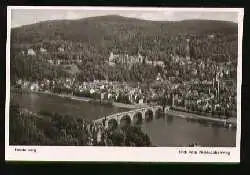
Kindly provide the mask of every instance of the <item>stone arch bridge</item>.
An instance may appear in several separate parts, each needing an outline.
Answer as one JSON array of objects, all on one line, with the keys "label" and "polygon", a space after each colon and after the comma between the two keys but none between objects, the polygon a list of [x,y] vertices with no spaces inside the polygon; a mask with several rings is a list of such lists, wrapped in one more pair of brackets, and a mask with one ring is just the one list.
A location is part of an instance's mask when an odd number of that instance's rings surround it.
[{"label": "stone arch bridge", "polygon": [[[111,123],[116,123],[114,124],[119,125],[122,123],[132,124],[134,125],[142,123],[143,121],[147,121],[152,120],[158,117],[159,115],[163,113],[163,111],[162,106],[148,106],[150,107],[146,107],[132,110],[118,113],[112,114],[102,118],[98,119],[93,122],[97,123],[101,123],[105,120],[105,126],[103,127],[107,128],[110,124]],[[106,118],[106,120],[104,119]]]}]

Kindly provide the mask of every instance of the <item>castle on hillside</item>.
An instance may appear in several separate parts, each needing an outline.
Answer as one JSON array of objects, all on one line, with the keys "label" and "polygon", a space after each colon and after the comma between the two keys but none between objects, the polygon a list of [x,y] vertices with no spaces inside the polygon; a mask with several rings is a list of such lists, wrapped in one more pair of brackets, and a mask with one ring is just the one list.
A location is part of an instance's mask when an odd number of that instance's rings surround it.
[{"label": "castle on hillside", "polygon": [[111,65],[118,64],[135,64],[137,63],[142,64],[143,62],[144,57],[140,55],[140,54],[139,52],[137,56],[130,56],[127,54],[115,54],[112,52],[110,52],[109,60],[109,64]]},{"label": "castle on hillside", "polygon": [[[119,54],[115,54],[112,52],[110,52],[110,55],[108,59],[108,62],[110,66],[114,66],[118,64],[121,64],[131,66],[134,64],[145,64],[155,66],[165,67],[165,65],[164,61],[149,60],[147,56],[142,56],[138,50],[138,54],[137,55]],[[171,53],[172,60],[177,63],[183,64],[189,63],[191,62],[190,55],[190,39],[188,38],[186,39],[185,54],[186,52],[185,56],[173,55]]]},{"label": "castle on hillside", "polygon": [[137,53],[139,54],[130,56],[127,54],[115,54],[112,52],[110,52],[109,61],[109,65],[113,66],[117,64],[122,64],[132,66],[130,65],[137,64],[143,64],[143,63],[154,66],[158,65],[159,66],[164,67],[165,65],[163,61],[154,61],[148,60],[148,58],[144,56],[142,56],[139,52]]}]

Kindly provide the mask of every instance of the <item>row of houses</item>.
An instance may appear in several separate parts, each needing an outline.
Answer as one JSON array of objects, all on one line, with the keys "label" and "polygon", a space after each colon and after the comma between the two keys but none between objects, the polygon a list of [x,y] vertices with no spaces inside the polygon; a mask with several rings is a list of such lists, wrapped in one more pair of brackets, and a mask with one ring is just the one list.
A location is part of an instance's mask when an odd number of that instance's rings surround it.
[{"label": "row of houses", "polygon": [[46,61],[50,64],[55,65],[63,65],[76,63],[80,64],[78,63],[82,63],[82,60],[80,59],[72,60],[58,59],[49,59]]},{"label": "row of houses", "polygon": [[30,89],[32,91],[37,91],[41,88],[40,87],[38,82],[32,82],[19,79],[16,83],[18,86],[24,89]]},{"label": "row of houses", "polygon": [[[35,49],[31,48],[26,49],[28,50],[23,50],[20,52],[24,55],[33,56],[35,56],[40,53],[41,54],[47,54],[48,53],[47,49],[46,49],[42,47],[39,48],[39,49],[35,51]],[[63,47],[59,47],[58,46],[57,51],[62,53],[66,51],[65,50]]]},{"label": "row of houses", "polygon": [[65,78],[67,79],[53,80],[49,80],[45,79],[39,82],[38,81],[34,82],[26,81],[21,79],[17,81],[17,85],[18,85],[22,88],[29,89],[32,91],[50,91],[56,88],[68,89],[67,92],[69,92],[74,93],[72,92],[84,93],[84,92],[91,95],[98,94],[99,94],[101,100],[118,100],[120,96],[121,97],[124,97],[129,100],[130,103],[141,103],[145,102],[145,98],[140,87],[132,87],[127,83],[112,82],[104,81],[82,82],[83,83],[77,82],[76,82],[74,78]]},{"label": "row of houses", "polygon": [[121,83],[102,81],[96,81],[92,82],[85,82],[78,86],[79,93],[80,92],[84,92],[89,91],[90,94],[98,93],[101,94],[101,100],[106,100],[104,99],[111,100],[118,100],[119,97],[122,96],[127,98],[130,102],[131,103],[142,103],[146,100],[143,100],[144,98],[142,91],[140,87],[132,87],[127,83]]},{"label": "row of houses", "polygon": [[[76,57],[72,56],[68,59],[64,59],[56,58],[56,57],[53,59],[46,59],[44,60],[50,64],[55,65],[64,65],[71,64],[82,63],[82,60],[79,55],[74,56]],[[25,56],[27,55],[28,56],[36,56],[38,53],[38,52],[36,52],[33,48],[29,48],[29,49],[26,50],[28,51],[21,51],[21,54]],[[39,54],[43,54],[43,55],[47,54],[47,50],[41,47],[39,51],[39,53]],[[60,47],[58,48],[58,52],[64,52],[64,49]]]}]

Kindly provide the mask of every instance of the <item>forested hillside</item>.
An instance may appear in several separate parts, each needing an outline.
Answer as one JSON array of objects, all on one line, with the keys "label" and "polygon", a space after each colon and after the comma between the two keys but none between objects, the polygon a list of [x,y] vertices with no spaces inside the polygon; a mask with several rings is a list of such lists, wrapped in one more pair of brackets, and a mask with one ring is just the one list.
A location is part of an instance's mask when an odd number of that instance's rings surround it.
[{"label": "forested hillside", "polygon": [[[42,46],[49,52],[45,59],[55,59],[59,57],[69,59],[73,56],[78,56],[83,62],[78,65],[82,72],[79,77],[84,80],[103,79],[108,78],[111,80],[136,80],[143,81],[143,77],[149,79],[154,78],[160,70],[153,68],[148,69],[150,74],[147,73],[144,66],[136,65],[132,70],[136,71],[132,74],[125,68],[116,67],[112,68],[105,64],[111,50],[115,53],[127,53],[132,56],[138,52],[152,60],[163,60],[170,68],[170,54],[175,55],[186,56],[186,39],[190,38],[190,56],[195,59],[211,59],[217,61],[237,60],[237,24],[228,22],[217,21],[192,20],[173,22],[156,22],[123,17],[119,16],[102,16],[100,17],[94,17],[76,20],[66,20],[48,21],[11,29],[11,36],[11,71],[14,80],[18,77],[27,77],[34,76],[33,72],[37,71],[36,74],[45,74],[42,68],[35,68],[31,70],[25,67],[31,64],[40,64],[37,58],[27,59],[20,55],[21,50],[26,50],[32,47],[37,53]],[[59,55],[55,52],[59,46],[65,48],[64,54]],[[19,64],[23,65],[24,70],[20,70],[19,66],[17,66],[17,62],[24,62]],[[47,72],[55,70],[52,66],[49,68],[44,68]],[[214,38],[209,38],[210,35],[214,35]],[[43,57],[38,55],[35,57]]]},{"label": "forested hillside", "polygon": [[237,25],[234,23],[219,21],[188,20],[175,22],[159,22],[147,21],[117,16],[104,16],[100,17],[94,17],[77,20],[60,20],[43,22],[31,25],[15,28],[12,31],[12,39],[13,43],[30,44],[35,44],[41,42],[56,40],[62,40],[79,41],[87,44],[89,43],[96,43],[97,45],[101,45],[101,43],[97,44],[96,42],[104,41],[107,44],[116,40],[123,44],[122,42],[129,41],[138,40],[143,43],[144,42],[139,39],[154,38],[161,41],[165,38],[166,39],[172,36],[181,35],[202,35],[212,33],[219,33],[227,35],[237,34]]}]

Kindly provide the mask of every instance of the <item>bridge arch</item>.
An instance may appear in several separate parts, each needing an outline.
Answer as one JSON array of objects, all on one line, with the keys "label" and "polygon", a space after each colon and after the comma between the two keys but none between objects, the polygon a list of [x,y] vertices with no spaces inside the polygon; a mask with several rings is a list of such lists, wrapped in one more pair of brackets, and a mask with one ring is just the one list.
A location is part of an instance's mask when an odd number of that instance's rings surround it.
[{"label": "bridge arch", "polygon": [[132,121],[134,125],[138,125],[142,124],[143,120],[143,116],[142,112],[136,112],[133,116],[133,117]]},{"label": "bridge arch", "polygon": [[108,120],[108,128],[109,130],[113,130],[117,129],[118,125],[118,121],[116,119],[112,118],[113,119]]},{"label": "bridge arch", "polygon": [[120,119],[120,122],[119,122],[121,126],[122,127],[126,127],[131,125],[132,123],[132,122],[131,118],[129,114],[127,114],[123,115]]},{"label": "bridge arch", "polygon": [[147,122],[152,121],[154,117],[154,113],[152,109],[150,108],[146,110],[145,115],[145,121]]},{"label": "bridge arch", "polygon": [[159,107],[155,109],[155,118],[157,119],[163,117],[163,113],[164,115],[163,110],[161,107]]},{"label": "bridge arch", "polygon": [[[162,117],[164,113],[162,110],[163,110],[161,106],[149,106],[151,107],[146,107],[129,111],[127,112],[122,112],[110,115],[96,120],[96,122],[101,123],[106,127],[104,128],[115,128],[118,126],[128,126],[132,124],[135,125],[135,124],[139,124],[143,121],[150,121],[156,118],[158,118],[160,113],[162,113]],[[105,121],[105,123],[102,122]]]}]

